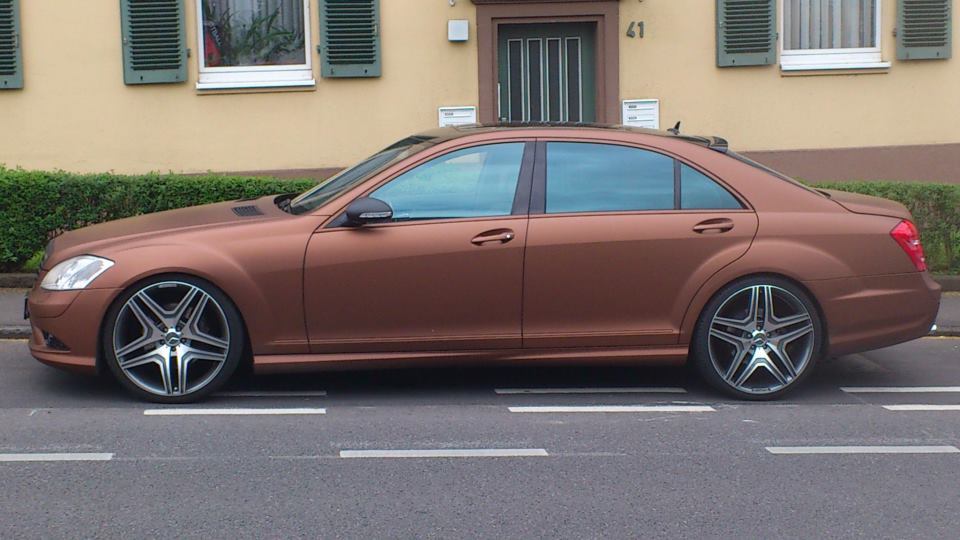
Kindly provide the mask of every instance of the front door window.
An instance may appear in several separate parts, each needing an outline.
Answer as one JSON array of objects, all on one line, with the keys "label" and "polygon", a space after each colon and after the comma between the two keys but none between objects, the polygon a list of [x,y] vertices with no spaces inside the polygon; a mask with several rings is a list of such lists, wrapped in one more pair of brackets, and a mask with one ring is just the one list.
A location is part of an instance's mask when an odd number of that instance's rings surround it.
[{"label": "front door window", "polygon": [[393,209],[395,221],[464,218],[510,215],[513,207],[525,144],[518,142],[477,146],[448,153],[404,173],[373,192],[370,196],[385,201]]}]

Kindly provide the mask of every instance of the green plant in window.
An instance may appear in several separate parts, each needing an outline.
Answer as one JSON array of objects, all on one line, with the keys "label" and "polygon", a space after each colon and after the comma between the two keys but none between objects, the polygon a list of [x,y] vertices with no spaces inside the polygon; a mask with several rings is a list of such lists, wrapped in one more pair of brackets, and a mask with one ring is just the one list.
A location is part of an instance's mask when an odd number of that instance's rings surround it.
[{"label": "green plant in window", "polygon": [[303,62],[303,58],[289,58],[290,53],[304,50],[304,37],[302,31],[285,28],[280,20],[280,7],[268,13],[254,14],[248,18],[239,16],[228,8],[218,9],[208,3],[203,3],[206,61],[207,67],[290,64]]}]

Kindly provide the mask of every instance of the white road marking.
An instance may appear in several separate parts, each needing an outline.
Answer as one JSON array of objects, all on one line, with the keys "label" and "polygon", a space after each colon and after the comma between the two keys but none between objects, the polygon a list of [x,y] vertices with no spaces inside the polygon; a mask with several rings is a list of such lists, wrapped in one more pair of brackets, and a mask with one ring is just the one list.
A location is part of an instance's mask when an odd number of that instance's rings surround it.
[{"label": "white road marking", "polygon": [[714,407],[695,405],[604,405],[600,406],[521,406],[509,407],[510,412],[523,413],[612,413],[645,412],[663,413],[670,412],[715,412]]},{"label": "white road marking", "polygon": [[925,387],[841,387],[840,389],[846,393],[960,393],[960,386],[929,386]]},{"label": "white road marking", "polygon": [[766,450],[772,454],[783,455],[817,454],[929,454],[960,453],[960,449],[954,446],[801,446],[797,447],[766,447]]},{"label": "white road marking", "polygon": [[148,409],[143,411],[144,415],[149,416],[189,416],[212,415],[319,415],[326,414],[326,409],[322,408],[222,408],[218,409],[180,408],[172,408],[168,409]]},{"label": "white road marking", "polygon": [[960,405],[950,404],[945,405],[925,404],[902,404],[900,405],[883,405],[884,408],[891,411],[960,411]]},{"label": "white road marking", "polygon": [[226,391],[213,394],[219,397],[322,397],[327,395],[327,391]]},{"label": "white road marking", "polygon": [[407,450],[340,450],[340,458],[444,458],[467,457],[540,457],[549,456],[546,450],[541,448],[529,448],[525,449],[445,449]]},{"label": "white road marking", "polygon": [[634,394],[657,393],[686,393],[687,389],[674,387],[609,387],[607,388],[499,388],[495,389],[495,393],[504,395],[527,394]]},{"label": "white road marking", "polygon": [[53,462],[76,461],[109,461],[113,459],[114,453],[11,453],[7,454],[0,454],[0,462]]}]

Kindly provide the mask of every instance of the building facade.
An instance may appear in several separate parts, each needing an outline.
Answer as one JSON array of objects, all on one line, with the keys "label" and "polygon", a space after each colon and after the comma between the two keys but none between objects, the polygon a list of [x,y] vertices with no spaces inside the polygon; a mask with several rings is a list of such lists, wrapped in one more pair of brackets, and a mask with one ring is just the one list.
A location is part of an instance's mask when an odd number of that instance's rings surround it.
[{"label": "building facade", "polygon": [[960,64],[951,54],[952,29],[959,17],[948,0],[83,0],[0,0],[0,163],[13,167],[91,172],[264,172],[316,176],[347,165],[406,135],[448,122],[549,121],[622,123],[667,129],[679,121],[683,132],[724,136],[734,148],[806,180],[880,179],[960,182]]}]

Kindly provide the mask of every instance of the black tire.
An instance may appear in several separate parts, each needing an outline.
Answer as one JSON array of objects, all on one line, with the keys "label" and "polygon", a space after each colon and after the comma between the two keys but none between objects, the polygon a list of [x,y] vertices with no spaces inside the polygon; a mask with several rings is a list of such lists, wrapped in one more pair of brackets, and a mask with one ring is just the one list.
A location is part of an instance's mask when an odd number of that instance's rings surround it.
[{"label": "black tire", "polygon": [[[730,396],[744,400],[771,400],[779,398],[798,387],[810,374],[822,356],[824,340],[823,325],[816,305],[808,293],[790,281],[776,276],[755,276],[741,279],[726,285],[707,303],[698,319],[690,346],[691,361],[704,380],[713,387]],[[794,325],[770,332],[770,337],[761,329],[748,340],[749,332],[735,326],[725,326],[722,321],[730,320],[727,314],[733,312],[739,313],[745,294],[747,303],[759,296],[758,305],[768,295],[782,308],[796,307],[796,313],[782,318],[787,322],[794,316],[798,321]],[[712,337],[711,326],[722,307],[726,318],[716,322],[721,335],[741,331],[742,339],[750,342],[750,352],[746,352],[739,369],[733,366],[740,350],[721,337]],[[749,368],[758,348],[763,348],[786,384],[776,377],[771,369],[757,370],[738,386],[737,381]],[[776,351],[781,347],[771,346],[778,335],[786,342],[782,348],[801,347],[805,359],[792,376],[786,374],[793,362],[789,351],[783,360]],[[813,336],[802,335],[789,342],[789,332],[799,333],[805,329],[800,306],[806,310]],[[747,385],[754,378],[759,379],[765,376],[773,381],[768,388],[761,384],[754,388]],[[746,318],[736,321],[746,327],[750,313],[746,313]],[[730,357],[730,363],[721,362],[728,352]],[[711,357],[711,348],[716,357]],[[799,304],[792,306],[795,299]]]},{"label": "black tire", "polygon": [[[172,274],[151,277],[141,281],[124,291],[112,304],[105,317],[101,335],[102,349],[105,363],[114,377],[124,389],[139,399],[156,403],[173,404],[193,403],[201,400],[222,387],[234,375],[245,353],[245,330],[240,313],[229,297],[218,288],[205,280],[187,275]],[[222,314],[221,325],[229,332],[223,341],[229,344],[222,365],[203,386],[195,390],[174,395],[162,395],[146,390],[134,382],[120,366],[115,347],[115,333],[118,329],[117,321],[128,302],[134,295],[151,287],[171,283],[176,283],[194,287],[209,296],[216,304]]]}]

